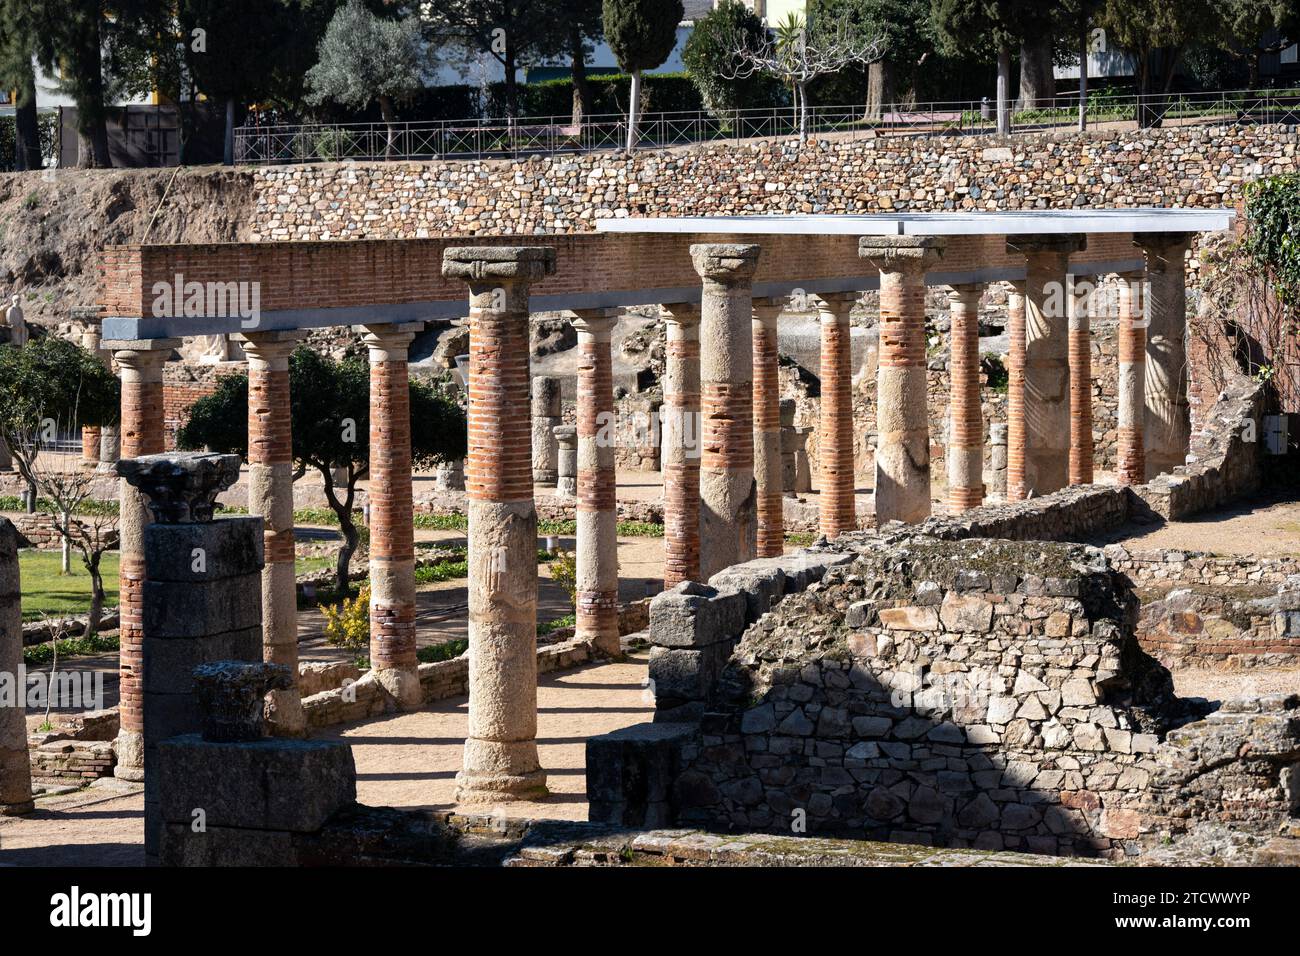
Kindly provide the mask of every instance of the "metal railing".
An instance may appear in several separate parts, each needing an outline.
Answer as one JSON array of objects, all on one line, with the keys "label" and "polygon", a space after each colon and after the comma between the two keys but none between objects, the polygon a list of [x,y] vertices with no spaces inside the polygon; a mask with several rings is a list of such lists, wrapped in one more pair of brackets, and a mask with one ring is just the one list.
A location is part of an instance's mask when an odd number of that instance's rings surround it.
[{"label": "metal railing", "polygon": [[[575,126],[567,115],[418,122],[243,126],[235,131],[235,161],[241,164],[272,164],[338,161],[510,158],[623,149],[627,140],[626,114],[591,115]],[[1144,126],[1178,123],[1300,124],[1300,93],[1300,89],[1124,96],[1101,94],[1088,97],[1084,110],[1086,125],[1135,121]],[[988,100],[889,105],[873,113],[860,105],[809,107],[804,131],[811,135],[841,134],[846,136],[988,134],[997,133],[996,106]],[[637,149],[661,149],[715,141],[797,137],[801,131],[801,115],[789,106],[766,109],[649,113],[640,118]],[[1075,127],[1079,121],[1078,95],[1057,97],[1011,111],[1012,130],[1025,131]]]}]

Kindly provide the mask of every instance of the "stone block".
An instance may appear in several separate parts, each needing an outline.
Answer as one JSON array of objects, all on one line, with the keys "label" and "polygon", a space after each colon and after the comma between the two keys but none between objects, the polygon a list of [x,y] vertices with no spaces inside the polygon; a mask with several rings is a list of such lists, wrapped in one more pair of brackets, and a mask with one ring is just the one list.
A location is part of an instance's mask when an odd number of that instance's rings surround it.
[{"label": "stone block", "polygon": [[729,645],[714,644],[700,649],[652,647],[649,660],[649,675],[656,698],[670,698],[678,701],[703,700],[711,690],[725,660]]},{"label": "stone block", "polygon": [[723,590],[694,582],[685,582],[655,596],[650,605],[650,640],[655,646],[669,648],[699,648],[738,638],[745,628],[747,612],[747,597],[735,590]]},{"label": "stone block", "polygon": [[709,585],[724,593],[735,591],[745,598],[745,626],[761,618],[785,593],[786,575],[778,560],[767,558],[736,565],[719,572],[709,579]]},{"label": "stone block", "polygon": [[157,749],[162,818],[165,823],[190,824],[195,808],[203,808],[207,826],[257,830],[308,832],[319,830],[331,815],[356,802],[355,767],[350,746],[326,741],[275,738],[236,743],[213,743],[192,734],[160,742]]},{"label": "stone block", "polygon": [[190,823],[166,823],[162,829],[158,860],[162,866],[181,867],[207,867],[296,866],[297,858],[292,834],[288,831],[270,830],[255,830],[210,826],[201,832],[194,832]]},{"label": "stone block", "polygon": [[588,739],[586,746],[586,775],[590,822],[632,826],[662,826],[670,823],[673,785],[681,764],[681,746],[694,736],[695,728],[681,724],[643,723]]},{"label": "stone block", "polygon": [[259,576],[254,574],[211,581],[197,586],[192,583],[145,580],[143,587],[143,603],[142,624],[144,635],[150,639],[191,638],[240,630],[261,626],[261,597]]},{"label": "stone block", "polygon": [[188,694],[193,688],[192,670],[200,664],[226,660],[257,661],[262,660],[262,627],[255,626],[238,631],[187,638],[158,639],[147,636],[143,642],[143,665],[144,685],[151,692],[166,694]]},{"label": "stone block", "polygon": [[150,581],[189,583],[206,583],[227,578],[259,573],[264,563],[263,518],[256,516],[240,516],[200,523],[165,525],[148,525],[144,535],[144,556],[147,575]]}]

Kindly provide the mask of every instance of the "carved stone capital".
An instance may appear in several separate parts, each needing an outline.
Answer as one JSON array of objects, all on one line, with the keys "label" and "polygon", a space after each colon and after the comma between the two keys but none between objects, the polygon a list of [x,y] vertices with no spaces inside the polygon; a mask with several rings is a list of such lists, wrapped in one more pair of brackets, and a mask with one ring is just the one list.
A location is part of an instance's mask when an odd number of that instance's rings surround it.
[{"label": "carved stone capital", "polygon": [[201,523],[212,521],[216,496],[239,480],[240,456],[209,453],[165,453],[120,460],[116,466],[116,473],[143,494],[156,521],[163,524]]}]

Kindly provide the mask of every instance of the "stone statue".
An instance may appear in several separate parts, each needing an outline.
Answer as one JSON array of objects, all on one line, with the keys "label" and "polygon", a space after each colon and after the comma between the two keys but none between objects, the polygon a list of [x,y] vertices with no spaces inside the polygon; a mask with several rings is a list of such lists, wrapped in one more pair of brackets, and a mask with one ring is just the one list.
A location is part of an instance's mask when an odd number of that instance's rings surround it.
[{"label": "stone statue", "polygon": [[5,311],[5,327],[8,331],[8,341],[15,346],[21,347],[27,344],[29,336],[25,321],[25,316],[20,304],[21,295],[14,293],[11,298],[12,305]]}]

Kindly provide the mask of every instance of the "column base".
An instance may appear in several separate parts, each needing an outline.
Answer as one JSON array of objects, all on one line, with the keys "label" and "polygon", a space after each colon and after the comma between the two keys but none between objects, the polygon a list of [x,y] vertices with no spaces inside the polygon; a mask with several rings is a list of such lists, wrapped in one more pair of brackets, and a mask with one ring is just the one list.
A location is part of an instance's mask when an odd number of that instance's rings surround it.
[{"label": "column base", "polygon": [[423,706],[423,694],[417,668],[385,668],[372,670],[375,680],[394,701],[399,709],[405,711],[413,711]]},{"label": "column base", "polygon": [[298,689],[296,687],[286,690],[272,690],[267,695],[264,707],[264,717],[271,736],[293,738],[306,737],[306,721]]},{"label": "column base", "polygon": [[116,756],[114,771],[115,778],[132,782],[144,782],[144,738],[142,733],[132,731],[120,730],[113,744],[113,749]]},{"label": "column base", "polygon": [[465,743],[465,762],[480,769],[465,768],[457,774],[456,802],[469,805],[541,799],[548,794],[546,773],[539,765],[535,740],[507,742],[468,738]]},{"label": "column base", "polygon": [[8,804],[0,804],[0,816],[21,816],[35,811],[35,804],[33,800],[29,800],[23,802]]}]

